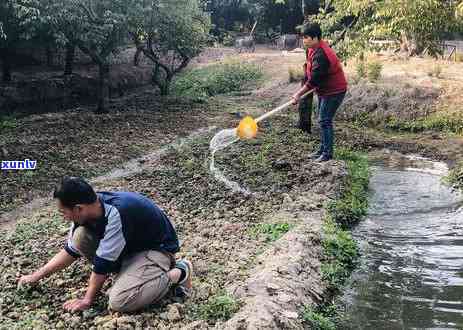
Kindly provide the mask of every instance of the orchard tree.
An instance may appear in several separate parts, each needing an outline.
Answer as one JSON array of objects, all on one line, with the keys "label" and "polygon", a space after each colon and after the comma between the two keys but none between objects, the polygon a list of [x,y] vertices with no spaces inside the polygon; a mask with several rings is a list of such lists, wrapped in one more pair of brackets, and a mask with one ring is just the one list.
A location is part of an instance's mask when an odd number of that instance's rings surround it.
[{"label": "orchard tree", "polygon": [[66,0],[52,6],[54,24],[61,33],[68,46],[68,51],[72,59],[74,45],[78,47],[82,52],[89,56],[92,60],[99,68],[98,101],[96,112],[101,113],[106,112],[106,100],[108,93],[109,65],[110,55],[117,51],[118,47],[123,43],[127,35],[128,19],[129,9],[139,1],[132,0]]},{"label": "orchard tree", "polygon": [[153,64],[153,74],[152,81],[160,90],[162,95],[168,94],[170,85],[174,76],[187,66],[191,59],[199,54],[206,45],[209,39],[210,21],[209,15],[203,11],[200,1],[196,0],[149,0],[142,1],[132,8],[130,16],[130,33],[137,47]]},{"label": "orchard tree", "polygon": [[38,0],[0,0],[0,55],[2,63],[3,82],[11,82],[11,64],[15,50],[21,42],[31,39],[38,25],[40,11],[37,9],[38,5]]},{"label": "orchard tree", "polygon": [[455,8],[451,2],[436,0],[416,0],[412,1],[396,0],[391,0],[386,4],[382,4],[376,12],[375,17],[378,23],[373,30],[376,35],[386,35],[401,40],[402,47],[411,55],[422,54],[426,49],[432,56],[441,52],[440,43],[443,33],[448,32],[453,30],[455,26],[454,16]]},{"label": "orchard tree", "polygon": [[425,49],[431,54],[438,54],[440,40],[444,33],[451,31],[455,28],[455,5],[452,1],[430,0],[394,0],[386,1],[364,0],[334,0],[320,10],[319,14],[308,19],[320,22],[329,39],[334,43],[342,55],[347,56],[355,54],[370,47],[369,40],[377,38],[384,38],[397,40],[410,55],[421,54]]}]

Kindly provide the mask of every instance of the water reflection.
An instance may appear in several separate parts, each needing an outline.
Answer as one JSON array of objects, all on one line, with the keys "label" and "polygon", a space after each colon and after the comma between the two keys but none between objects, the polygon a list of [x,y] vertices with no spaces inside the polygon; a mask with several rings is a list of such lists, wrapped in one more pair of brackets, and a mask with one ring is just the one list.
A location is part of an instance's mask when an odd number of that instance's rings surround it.
[{"label": "water reflection", "polygon": [[361,329],[445,329],[460,328],[463,324],[463,212],[461,206],[461,196],[442,184],[441,179],[446,172],[446,164],[433,162],[417,157],[405,157],[390,154],[385,157],[375,157],[371,185],[370,213],[368,217],[354,229],[354,237],[360,241],[362,254],[361,265],[352,276],[352,282],[346,290],[343,300],[347,307],[347,321],[344,328]]}]

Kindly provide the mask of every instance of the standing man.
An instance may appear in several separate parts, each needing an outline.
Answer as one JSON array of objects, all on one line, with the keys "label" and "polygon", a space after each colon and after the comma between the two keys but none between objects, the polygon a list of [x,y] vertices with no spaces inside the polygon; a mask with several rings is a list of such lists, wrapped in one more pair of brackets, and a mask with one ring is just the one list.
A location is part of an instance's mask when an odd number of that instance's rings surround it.
[{"label": "standing man", "polygon": [[306,74],[308,79],[302,88],[293,95],[293,103],[296,104],[300,101],[300,97],[309,90],[314,89],[318,97],[319,120],[321,135],[321,142],[319,150],[310,155],[309,157],[319,162],[323,162],[332,159],[334,138],[333,127],[333,119],[337,110],[341,104],[345,96],[347,89],[347,82],[340,62],[335,53],[322,38],[322,34],[320,26],[315,23],[303,25],[302,30],[303,42],[307,50],[307,69]]},{"label": "standing man", "polygon": [[187,291],[191,289],[192,266],[187,260],[175,261],[175,253],[180,249],[175,229],[166,215],[149,199],[139,194],[131,192],[94,192],[93,188],[83,179],[74,177],[65,177],[54,192],[58,207],[65,219],[72,222],[67,242],[63,249],[45,265],[33,273],[20,277],[19,284],[33,283],[67,267],[82,256],[88,259],[93,265],[85,296],[81,299],[73,299],[64,304],[64,309],[73,312],[89,309],[110,273],[118,273],[109,292],[109,306],[112,310],[120,312],[133,312],[162,299],[172,286],[181,286]]}]

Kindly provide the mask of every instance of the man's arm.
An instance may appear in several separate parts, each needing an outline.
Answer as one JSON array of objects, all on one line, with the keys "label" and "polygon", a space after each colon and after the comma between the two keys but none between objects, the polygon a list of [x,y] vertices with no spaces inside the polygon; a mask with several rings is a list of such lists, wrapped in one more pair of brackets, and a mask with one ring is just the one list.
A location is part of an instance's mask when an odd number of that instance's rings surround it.
[{"label": "man's arm", "polygon": [[77,311],[81,311],[89,308],[93,303],[97,295],[100,291],[102,287],[108,276],[105,274],[99,274],[92,272],[89,281],[88,287],[84,299],[73,299],[66,302],[63,306],[66,310],[73,312]]},{"label": "man's arm", "polygon": [[307,87],[310,89],[315,87],[319,87],[322,82],[326,79],[328,74],[330,63],[323,49],[319,48],[314,55],[311,73],[310,80],[306,82]]},{"label": "man's arm", "polygon": [[310,80],[307,80],[305,84],[292,96],[293,100],[293,104],[298,104],[300,97],[310,90],[314,88],[319,87],[322,82],[326,77],[328,73],[330,63],[326,55],[322,49],[318,49],[314,56],[312,64],[311,71]]},{"label": "man's arm", "polygon": [[122,229],[122,224],[120,214],[116,207],[112,207],[109,212],[108,219],[103,239],[99,243],[93,263],[93,270],[89,282],[85,297],[82,299],[74,299],[67,302],[62,306],[66,309],[73,312],[88,309],[101,289],[109,273],[116,271],[119,264],[117,262],[126,244]]},{"label": "man's arm", "polygon": [[30,283],[31,284],[37,282],[41,279],[46,277],[67,267],[73,263],[77,258],[69,254],[66,250],[63,249],[58,253],[45,265],[33,273],[29,275],[25,275],[20,278],[19,283],[21,285]]}]

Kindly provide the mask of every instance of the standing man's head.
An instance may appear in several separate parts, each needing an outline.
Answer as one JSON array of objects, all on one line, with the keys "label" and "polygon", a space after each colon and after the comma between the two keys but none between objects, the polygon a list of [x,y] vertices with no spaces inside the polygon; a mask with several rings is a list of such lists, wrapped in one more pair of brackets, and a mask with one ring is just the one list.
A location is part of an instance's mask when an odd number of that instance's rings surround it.
[{"label": "standing man's head", "polygon": [[322,37],[322,32],[320,27],[318,23],[308,23],[310,24],[306,24],[301,27],[301,32],[303,39],[304,46],[307,48],[312,48],[317,47]]},{"label": "standing man's head", "polygon": [[58,201],[58,207],[60,212],[66,220],[72,221],[79,224],[84,224],[90,221],[95,220],[102,216],[102,210],[96,194],[92,187],[87,182],[81,178],[75,177],[67,177],[69,176],[63,178],[60,184],[56,187],[53,195]]}]

